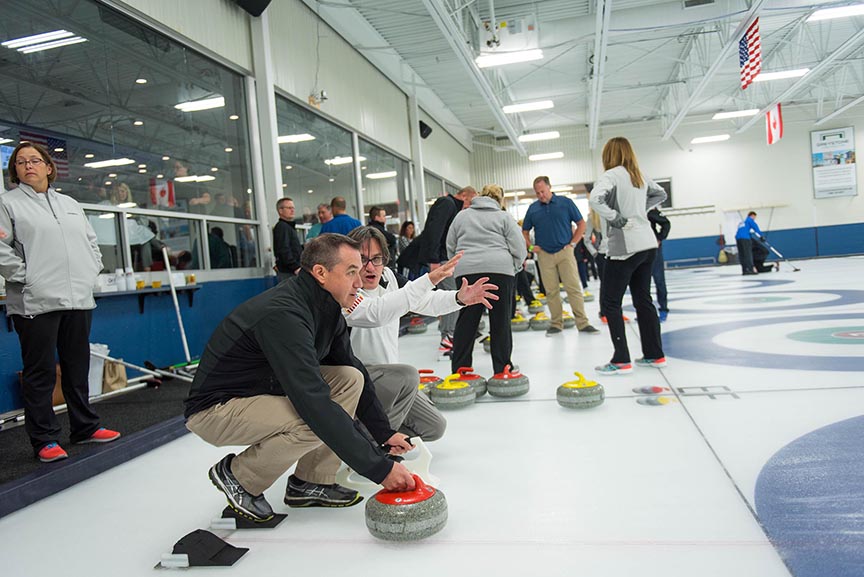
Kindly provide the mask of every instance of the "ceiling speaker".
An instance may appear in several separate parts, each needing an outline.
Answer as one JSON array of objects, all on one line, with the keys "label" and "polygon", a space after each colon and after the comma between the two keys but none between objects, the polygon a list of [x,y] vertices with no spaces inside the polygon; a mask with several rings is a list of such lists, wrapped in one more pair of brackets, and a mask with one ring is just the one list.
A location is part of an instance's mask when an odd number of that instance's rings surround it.
[{"label": "ceiling speaker", "polygon": [[419,121],[419,125],[420,137],[425,140],[433,131],[432,127],[431,127],[421,120]]},{"label": "ceiling speaker", "polygon": [[253,16],[258,18],[268,6],[272,0],[235,0],[238,5]]}]

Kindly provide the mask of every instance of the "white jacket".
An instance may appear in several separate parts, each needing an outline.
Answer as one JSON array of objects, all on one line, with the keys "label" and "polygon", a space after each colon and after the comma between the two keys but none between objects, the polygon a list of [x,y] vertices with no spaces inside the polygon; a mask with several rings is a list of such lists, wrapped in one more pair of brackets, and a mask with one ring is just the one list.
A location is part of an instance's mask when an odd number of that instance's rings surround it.
[{"label": "white jacket", "polygon": [[432,316],[447,314],[463,308],[456,302],[456,291],[433,290],[434,286],[430,280],[428,274],[408,283],[401,288],[392,270],[385,267],[382,278],[387,287],[379,286],[371,290],[361,289],[353,305],[347,309],[343,309],[343,314],[351,330],[351,343],[354,354],[363,363],[369,365],[398,363],[399,318],[410,312]]},{"label": "white jacket", "polygon": [[633,186],[628,172],[622,165],[605,172],[595,183],[590,195],[589,204],[606,222],[608,245],[608,257],[617,260],[624,260],[636,253],[657,248],[657,240],[647,216],[647,211],[663,202],[667,196],[665,190],[648,178],[644,178],[644,185],[639,188]]},{"label": "white jacket", "polygon": [[0,196],[0,273],[7,281],[6,315],[35,315],[58,310],[93,309],[95,305],[92,291],[102,264],[96,236],[80,205],[71,197],[58,193],[51,187],[44,193],[38,193],[22,182],[18,187]]}]

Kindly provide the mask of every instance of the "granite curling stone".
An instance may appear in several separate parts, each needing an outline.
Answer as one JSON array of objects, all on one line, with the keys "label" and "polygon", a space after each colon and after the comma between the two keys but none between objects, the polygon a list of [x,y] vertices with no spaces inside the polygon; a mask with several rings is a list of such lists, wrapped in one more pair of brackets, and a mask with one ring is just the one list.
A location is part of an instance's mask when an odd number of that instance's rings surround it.
[{"label": "granite curling stone", "polygon": [[531,318],[530,323],[530,328],[537,331],[544,330],[548,329],[552,320],[544,313],[540,312],[535,315]]},{"label": "granite curling stone", "polygon": [[435,375],[433,370],[429,369],[421,369],[418,371],[419,375],[419,383],[418,390],[429,397],[431,394],[431,389],[444,381],[441,378]]},{"label": "granite curling stone", "polygon": [[481,341],[483,348],[484,352],[489,353],[491,352],[491,337],[489,336],[485,336]]},{"label": "granite curling stone", "polygon": [[487,380],[481,376],[473,372],[473,367],[461,367],[456,371],[459,375],[459,380],[467,383],[474,389],[477,399],[486,394],[487,390]]},{"label": "granite curling stone", "polygon": [[563,328],[566,329],[572,328],[576,326],[576,322],[574,317],[568,311],[563,311],[562,315],[563,323]]},{"label": "granite curling stone", "polygon": [[459,373],[448,376],[445,378],[444,382],[431,389],[431,399],[438,408],[444,410],[463,408],[474,404],[477,395],[474,388],[466,382],[461,380]]},{"label": "granite curling stone", "polygon": [[543,293],[537,293],[535,296],[535,300],[540,302],[541,304],[546,305],[547,303],[547,298],[545,294]]},{"label": "granite curling stone", "polygon": [[521,332],[529,330],[530,326],[529,320],[524,317],[518,312],[511,320],[511,332]]},{"label": "granite curling stone", "polygon": [[413,317],[410,322],[407,328],[407,332],[411,334],[419,334],[427,332],[427,325],[421,317]]},{"label": "granite curling stone", "polygon": [[480,331],[484,331],[486,328],[486,324],[485,320],[481,317],[480,321],[479,321],[477,330]]},{"label": "granite curling stone", "polygon": [[518,371],[511,371],[510,365],[506,365],[503,371],[494,375],[492,378],[488,379],[486,384],[488,393],[492,396],[499,397],[513,397],[522,395],[528,392],[530,387],[529,378]]},{"label": "granite curling stone", "polygon": [[556,396],[558,402],[562,407],[576,409],[586,409],[598,406],[604,402],[605,396],[605,392],[603,386],[594,381],[587,381],[581,373],[576,372],[577,380],[566,382],[558,387]]},{"label": "granite curling stone", "polygon": [[534,300],[529,303],[528,308],[529,313],[536,313],[544,311],[544,306],[539,300]]},{"label": "granite curling stone", "polygon": [[371,534],[377,538],[390,541],[414,541],[434,535],[446,525],[448,514],[446,498],[440,490],[425,484],[419,476],[414,475],[415,486],[413,490],[399,492],[382,489],[367,501],[365,509],[366,526]]}]

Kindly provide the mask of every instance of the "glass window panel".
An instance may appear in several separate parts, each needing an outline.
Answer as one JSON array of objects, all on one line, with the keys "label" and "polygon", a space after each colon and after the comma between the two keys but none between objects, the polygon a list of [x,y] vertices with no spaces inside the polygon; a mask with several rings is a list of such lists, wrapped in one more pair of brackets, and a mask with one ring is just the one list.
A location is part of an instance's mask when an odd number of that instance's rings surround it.
[{"label": "glass window panel", "polygon": [[232,223],[222,223],[209,221],[208,226],[208,240],[210,263],[210,269],[216,269],[250,267],[257,267],[258,253],[257,228],[252,225]]},{"label": "glass window panel", "polygon": [[97,242],[102,255],[103,272],[115,272],[118,268],[125,269],[125,262],[119,229],[119,213],[107,213],[85,210],[86,215],[97,237]]},{"label": "glass window panel", "polygon": [[[130,202],[164,210],[207,212],[230,206],[234,217],[248,211],[255,218],[251,197],[252,180],[244,79],[239,75],[130,18],[92,0],[6,0],[4,8],[17,16],[0,20],[0,42],[64,28],[87,41],[29,54],[2,47],[5,83],[0,83],[0,140],[9,139],[13,147],[19,139],[31,139],[46,145],[58,164],[57,188],[81,201],[91,203],[112,202],[112,189],[121,183],[128,185]],[[177,108],[180,103],[214,101],[214,107],[188,112]],[[84,164],[126,158],[126,165],[89,167]],[[226,204],[217,203],[217,195],[227,200]]]},{"label": "glass window panel", "polygon": [[161,254],[162,245],[167,246],[172,268],[178,270],[193,270],[203,268],[202,248],[200,238],[200,221],[178,218],[150,216],[148,220],[148,227],[155,233],[155,241],[149,242],[152,253],[152,270],[164,270],[164,260]]},{"label": "glass window panel", "polygon": [[364,216],[359,218],[364,223],[369,221],[369,210],[374,206],[384,208],[387,214],[387,228],[397,235],[402,221],[410,220],[410,207],[407,199],[408,163],[400,158],[375,145],[361,139],[359,143],[360,155],[367,158],[363,165],[367,168],[361,171],[363,179],[362,187],[364,204]]},{"label": "glass window panel", "polygon": [[459,192],[460,188],[450,183],[445,181],[444,185],[446,193],[451,195],[455,195]]},{"label": "glass window panel", "polygon": [[[318,222],[317,206],[322,203],[329,204],[333,197],[342,195],[346,200],[348,214],[361,220],[365,220],[358,210],[354,182],[354,171],[351,133],[283,97],[276,95],[277,122],[280,141],[279,146],[282,169],[283,196],[292,198],[295,202],[297,222],[314,224]],[[366,155],[361,154],[362,165],[368,168]]]}]

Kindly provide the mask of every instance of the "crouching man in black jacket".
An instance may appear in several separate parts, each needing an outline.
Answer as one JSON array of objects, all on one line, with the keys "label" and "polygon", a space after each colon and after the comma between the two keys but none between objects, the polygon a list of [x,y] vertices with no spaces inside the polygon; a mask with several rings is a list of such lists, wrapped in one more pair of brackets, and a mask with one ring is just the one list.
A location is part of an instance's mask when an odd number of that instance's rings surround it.
[{"label": "crouching man in black jacket", "polygon": [[388,459],[354,424],[355,414],[379,444],[390,446],[391,453],[400,454],[412,448],[405,435],[393,431],[377,398],[369,374],[352,352],[347,326],[340,309],[352,305],[362,284],[359,244],[345,235],[325,234],[310,240],[302,254],[300,275],[241,304],[222,321],[206,346],[186,403],[187,428],[214,446],[249,445],[240,455],[229,454],[209,470],[210,481],[225,494],[231,507],[238,513],[257,522],[270,519],[274,512],[262,494],[297,461],[296,473],[290,476],[284,500],[291,507],[311,506],[346,507],[361,501],[359,494],[334,483],[341,460],[363,476],[394,491],[414,488],[413,478],[405,467]]}]

